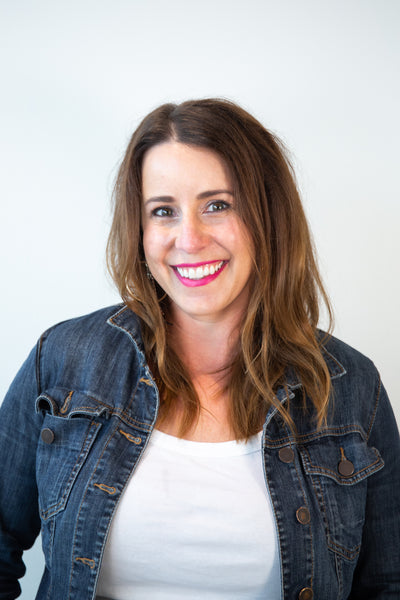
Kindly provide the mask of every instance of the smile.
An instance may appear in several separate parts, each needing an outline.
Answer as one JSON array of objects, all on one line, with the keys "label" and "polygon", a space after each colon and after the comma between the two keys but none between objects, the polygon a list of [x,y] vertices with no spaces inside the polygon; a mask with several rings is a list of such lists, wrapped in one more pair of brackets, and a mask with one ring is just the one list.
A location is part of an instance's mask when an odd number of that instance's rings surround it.
[{"label": "smile", "polygon": [[175,265],[173,268],[178,278],[185,286],[194,287],[208,284],[209,283],[218,277],[226,265],[228,261],[219,261],[219,262],[185,265]]},{"label": "smile", "polygon": [[223,265],[225,261],[220,261],[219,263],[205,264],[200,266],[186,267],[175,267],[180,276],[188,279],[195,280],[199,280],[209,276],[209,275],[213,275],[219,271]]}]

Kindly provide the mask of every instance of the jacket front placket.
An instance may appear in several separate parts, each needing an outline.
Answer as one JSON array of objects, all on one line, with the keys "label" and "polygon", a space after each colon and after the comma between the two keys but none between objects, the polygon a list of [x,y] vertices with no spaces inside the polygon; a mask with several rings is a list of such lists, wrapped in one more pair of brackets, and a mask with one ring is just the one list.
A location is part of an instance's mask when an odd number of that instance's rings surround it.
[{"label": "jacket front placket", "polygon": [[[313,554],[313,536],[311,518],[311,509],[305,486],[301,468],[300,457],[297,449],[295,437],[281,418],[276,408],[272,408],[269,412],[264,426],[263,443],[264,473],[267,487],[269,491],[274,513],[280,554],[282,600],[310,600],[314,597],[313,585],[315,558]],[[277,397],[282,403],[295,397],[292,390],[286,390],[282,387],[277,392]]]},{"label": "jacket front placket", "polygon": [[[123,408],[109,418],[103,425],[105,429],[102,436],[103,444],[95,464],[87,466],[93,470],[88,481],[78,510],[73,542],[71,574],[67,598],[71,600],[94,600],[101,562],[111,521],[123,492],[131,477],[146,447],[157,416],[159,402],[158,391],[146,365],[143,360],[137,383],[131,395],[117,403]],[[150,420],[143,420],[140,408],[145,401]],[[87,535],[88,531],[95,532],[95,535]]]}]

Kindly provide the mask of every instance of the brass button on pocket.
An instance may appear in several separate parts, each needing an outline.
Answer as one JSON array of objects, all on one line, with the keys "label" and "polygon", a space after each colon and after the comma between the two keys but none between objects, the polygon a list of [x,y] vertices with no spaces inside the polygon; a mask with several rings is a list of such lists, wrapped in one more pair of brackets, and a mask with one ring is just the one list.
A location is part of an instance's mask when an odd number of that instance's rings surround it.
[{"label": "brass button on pocket", "polygon": [[304,525],[310,523],[311,517],[308,508],[303,506],[296,510],[296,517],[299,523],[303,524]]},{"label": "brass button on pocket", "polygon": [[299,600],[313,600],[313,592],[311,588],[307,587],[301,590],[299,594]]},{"label": "brass button on pocket", "polygon": [[47,428],[46,428],[41,431],[41,438],[43,442],[47,444],[51,444],[54,441],[55,437],[54,433],[51,429]]},{"label": "brass button on pocket", "polygon": [[279,458],[282,462],[287,463],[293,462],[294,458],[294,451],[289,447],[284,447],[279,450],[278,456],[279,454]]},{"label": "brass button on pocket", "polygon": [[354,471],[354,467],[353,463],[349,460],[348,459],[344,459],[339,462],[338,467],[338,471],[342,476],[347,477],[353,475]]}]

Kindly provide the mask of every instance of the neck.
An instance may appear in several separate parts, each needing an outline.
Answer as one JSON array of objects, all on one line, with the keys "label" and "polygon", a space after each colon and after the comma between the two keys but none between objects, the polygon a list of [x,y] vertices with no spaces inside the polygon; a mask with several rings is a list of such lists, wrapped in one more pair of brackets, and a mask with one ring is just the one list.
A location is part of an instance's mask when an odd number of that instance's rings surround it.
[{"label": "neck", "polygon": [[[198,420],[185,435],[186,439],[191,439],[197,441],[225,441],[235,438],[230,421],[230,397],[226,390],[227,380],[230,374],[229,366],[234,358],[239,339],[241,317],[234,319],[222,319],[211,321],[194,319],[183,313],[171,310],[168,316],[171,326],[169,330],[170,342],[175,351],[186,368],[196,391],[202,409]],[[174,409],[162,423],[161,430],[172,435],[178,435],[183,413],[183,398],[178,396],[175,402]]]},{"label": "neck", "polygon": [[215,374],[228,366],[234,357],[239,339],[240,318],[229,318],[217,321],[198,320],[181,313],[173,314],[172,325],[170,332],[173,347],[193,378]]}]

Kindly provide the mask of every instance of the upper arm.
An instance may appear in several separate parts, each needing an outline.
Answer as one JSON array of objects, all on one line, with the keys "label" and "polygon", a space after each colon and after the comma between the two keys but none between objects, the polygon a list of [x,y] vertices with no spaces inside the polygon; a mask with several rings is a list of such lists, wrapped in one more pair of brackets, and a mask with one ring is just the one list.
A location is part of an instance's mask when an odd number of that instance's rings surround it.
[{"label": "upper arm", "polygon": [[30,354],[13,381],[0,408],[0,582],[0,598],[9,599],[16,598],[19,594],[19,586],[17,579],[23,576],[25,569],[22,559],[22,551],[31,547],[40,530],[40,522],[37,501],[36,470],[36,449],[42,416],[36,413],[35,404],[38,388],[36,366],[37,351],[35,347]]},{"label": "upper arm", "polygon": [[350,598],[354,600],[400,598],[400,440],[395,418],[384,387],[379,380],[376,396],[376,404],[369,432],[368,445],[377,448],[385,464],[384,468],[369,477],[361,551],[354,576],[352,591]]}]

